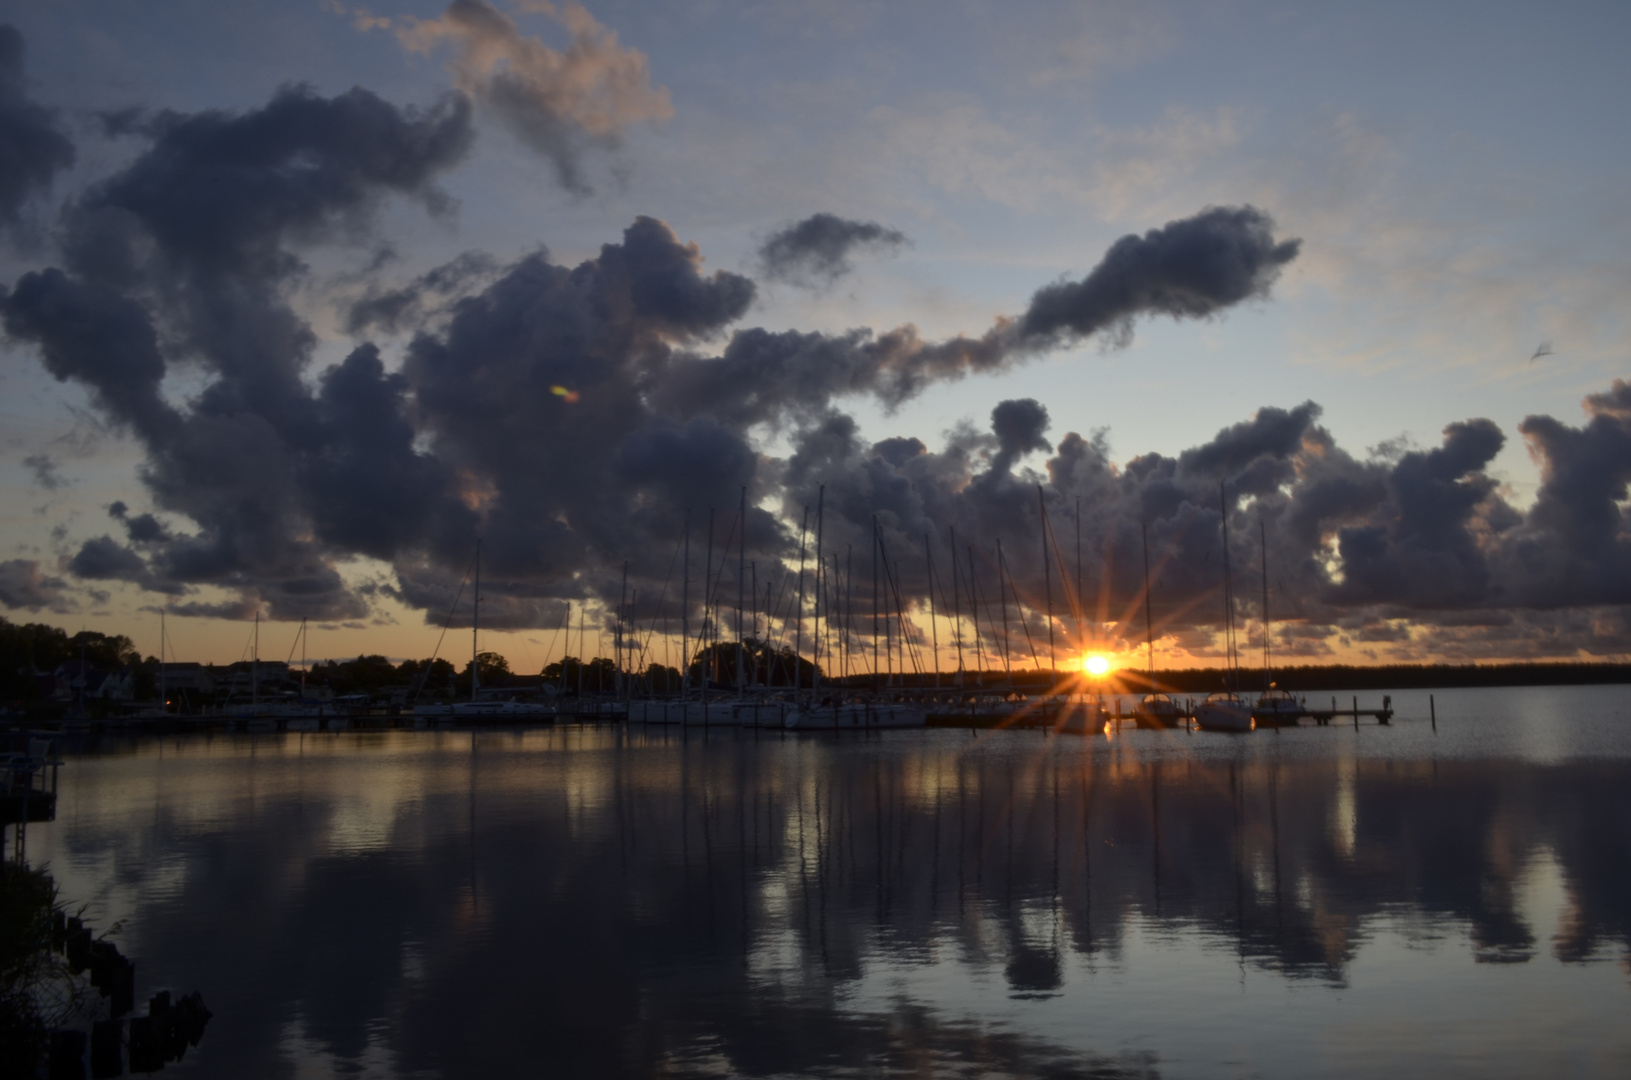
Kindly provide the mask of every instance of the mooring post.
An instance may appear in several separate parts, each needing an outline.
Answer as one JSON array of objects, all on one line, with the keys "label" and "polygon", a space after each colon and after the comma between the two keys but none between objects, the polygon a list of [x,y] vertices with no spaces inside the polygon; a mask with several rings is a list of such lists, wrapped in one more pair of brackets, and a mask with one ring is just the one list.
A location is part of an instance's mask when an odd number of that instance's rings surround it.
[{"label": "mooring post", "polygon": [[1359,712],[1357,706],[1357,697],[1356,694],[1353,698],[1353,717],[1355,730],[1357,730],[1359,726]]},{"label": "mooring post", "polygon": [[1432,726],[1432,730],[1436,733],[1436,706],[1434,700],[1434,696],[1430,694],[1430,715]]}]

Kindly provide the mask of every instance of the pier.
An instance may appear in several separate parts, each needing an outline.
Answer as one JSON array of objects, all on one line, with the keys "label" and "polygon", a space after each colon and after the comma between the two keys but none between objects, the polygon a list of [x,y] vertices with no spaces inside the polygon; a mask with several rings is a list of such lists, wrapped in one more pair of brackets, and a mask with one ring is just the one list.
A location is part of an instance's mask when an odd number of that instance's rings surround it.
[{"label": "pier", "polygon": [[11,858],[20,862],[24,855],[27,823],[54,821],[57,801],[57,776],[62,761],[55,755],[52,741],[31,732],[26,735],[26,748],[19,752],[9,752],[0,758],[0,829],[13,826]]}]

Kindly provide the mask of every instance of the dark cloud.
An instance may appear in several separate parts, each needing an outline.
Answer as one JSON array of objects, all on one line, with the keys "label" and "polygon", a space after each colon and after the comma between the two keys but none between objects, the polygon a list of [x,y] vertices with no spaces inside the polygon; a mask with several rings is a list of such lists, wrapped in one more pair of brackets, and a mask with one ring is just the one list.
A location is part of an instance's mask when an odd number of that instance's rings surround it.
[{"label": "dark cloud", "polygon": [[[1141,636],[1144,537],[1150,542],[1157,628],[1204,652],[1221,617],[1222,514],[1228,513],[1242,615],[1258,609],[1264,537],[1276,607],[1290,651],[1312,655],[1337,637],[1399,651],[1432,634],[1467,654],[1497,648],[1522,626],[1561,649],[1631,649],[1623,622],[1599,611],[1631,599],[1623,503],[1631,476],[1631,392],[1624,383],[1589,399],[1583,428],[1533,416],[1520,429],[1545,471],[1540,497],[1527,513],[1510,506],[1488,471],[1504,436],[1488,419],[1451,423],[1439,447],[1349,455],[1319,423],[1318,405],[1267,406],[1187,451],[1112,461],[1104,432],[1052,434],[1049,409],[1032,399],[996,402],[986,426],[958,425],[936,447],[914,438],[863,439],[846,398],[897,406],[932,383],[1005,368],[1092,335],[1120,344],[1138,316],[1208,317],[1265,293],[1298,248],[1253,207],[1215,209],[1115,243],[1085,278],[1041,288],[1026,310],[977,336],[925,341],[914,327],[823,333],[739,326],[756,293],[748,278],[707,267],[701,251],[656,218],[641,217],[589,259],[563,266],[541,248],[508,264],[474,252],[406,281],[389,282],[383,258],[346,281],[338,299],[351,332],[381,331],[406,340],[397,356],[364,341],[331,368],[310,371],[316,337],[290,299],[310,282],[304,252],[333,242],[373,244],[377,211],[392,197],[445,208],[435,183],[470,144],[469,108],[454,98],[423,112],[396,107],[360,89],[328,99],[295,87],[248,113],[150,114],[127,122],[146,150],[68,204],[64,266],[26,273],[0,302],[6,333],[35,347],[51,373],[87,386],[97,410],[140,441],[152,514],[109,507],[126,536],[86,540],[64,566],[85,581],[121,580],[176,597],[210,586],[228,597],[181,598],[195,613],[361,621],[382,595],[445,619],[482,537],[484,622],[497,628],[557,627],[568,603],[604,608],[622,598],[624,563],[643,623],[674,628],[680,611],[676,557],[689,527],[694,623],[706,589],[732,600],[735,551],[774,589],[796,566],[806,510],[823,501],[822,557],[840,553],[870,574],[875,519],[902,603],[920,615],[931,595],[924,545],[936,558],[940,604],[951,580],[980,579],[982,636],[989,645],[1006,594],[1013,637],[1046,642],[1051,605],[1056,641],[1083,633]],[[15,562],[6,595],[51,604],[64,585]],[[166,374],[183,362],[203,373],[203,388],[185,402],[164,393]],[[842,258],[867,234],[840,231],[838,248],[810,242],[787,258]],[[391,566],[390,582],[348,581],[346,563],[363,556]]]},{"label": "dark cloud", "polygon": [[1344,603],[1389,603],[1437,609],[1477,604],[1488,598],[1489,578],[1478,530],[1480,509],[1496,498],[1496,482],[1483,472],[1505,440],[1498,428],[1486,419],[1448,425],[1441,448],[1402,455],[1385,482],[1389,497],[1368,523],[1345,528],[1338,534],[1343,579],[1331,592],[1332,599]]},{"label": "dark cloud", "polygon": [[474,289],[496,273],[499,268],[492,256],[479,252],[468,252],[425,273],[406,286],[386,287],[373,280],[364,297],[350,303],[345,312],[346,330],[353,335],[372,330],[392,334],[421,327],[441,303]]},{"label": "dark cloud", "polygon": [[136,552],[107,536],[85,541],[79,552],[68,562],[68,569],[78,577],[95,580],[122,580],[140,583],[146,582],[150,576],[146,563]]},{"label": "dark cloud", "polygon": [[1514,541],[1501,551],[1501,566],[1515,602],[1543,608],[1631,603],[1631,525],[1624,510],[1631,478],[1631,384],[1617,378],[1608,391],[1588,396],[1582,404],[1588,418],[1583,427],[1573,428],[1549,416],[1526,416],[1518,428],[1542,468],[1542,484],[1527,518],[1510,530]]},{"label": "dark cloud", "polygon": [[0,604],[12,609],[22,609],[36,612],[46,610],[61,613],[74,609],[66,593],[67,584],[62,579],[46,575],[36,560],[11,559],[0,562]]},{"label": "dark cloud", "polygon": [[909,242],[903,233],[875,222],[844,219],[830,213],[820,212],[775,232],[761,245],[758,255],[766,276],[791,281],[833,281],[851,271],[851,254],[862,249],[888,251],[900,248]]},{"label": "dark cloud", "polygon": [[1239,302],[1266,296],[1281,269],[1297,256],[1301,244],[1297,239],[1276,241],[1270,217],[1252,206],[1210,208],[1193,217],[1117,241],[1094,270],[1079,282],[1065,282],[1040,289],[1017,324],[1018,337],[1030,347],[1043,347],[1108,331],[1117,344],[1130,338],[1132,319],[1157,313],[1179,318],[1205,318]]},{"label": "dark cloud", "polygon": [[121,501],[116,501],[108,507],[109,516],[122,523],[125,527],[129,540],[135,544],[150,544],[170,540],[172,536],[170,530],[152,514],[148,513],[131,516],[127,505]]},{"label": "dark cloud", "polygon": [[29,98],[27,91],[24,68],[25,43],[21,34],[11,25],[0,23],[0,225],[15,225],[23,205],[36,193],[47,189],[56,175],[74,164],[76,151],[53,111]]},{"label": "dark cloud", "polygon": [[141,303],[104,284],[72,278],[56,269],[27,273],[0,304],[4,329],[12,338],[36,344],[48,370],[60,381],[74,380],[89,387],[102,413],[114,422],[129,427],[155,445],[166,441],[178,418],[162,398],[159,389],[166,367],[148,311]]},{"label": "dark cloud", "polygon": [[[472,139],[468,105],[455,97],[424,111],[398,108],[359,88],[329,99],[295,86],[249,112],[158,113],[139,122],[150,146],[123,169],[73,199],[64,217],[66,266],[26,274],[4,300],[4,327],[14,339],[34,343],[52,374],[88,385],[101,412],[136,434],[148,452],[143,475],[159,508],[196,523],[197,533],[173,536],[149,520],[126,526],[145,549],[122,559],[121,577],[153,586],[210,585],[258,597],[283,617],[357,618],[368,609],[339,575],[336,560],[389,547],[402,524],[394,506],[407,495],[432,504],[449,497],[447,470],[413,451],[401,384],[365,353],[341,365],[310,390],[304,375],[316,339],[288,299],[306,269],[295,250],[311,244],[365,239],[381,204],[391,196],[414,198],[436,211],[449,205],[434,179],[462,158]],[[184,361],[201,365],[210,377],[206,388],[182,409],[161,393],[169,365]],[[108,551],[82,553],[86,575],[109,572]],[[129,558],[145,560],[148,577],[136,572]]]}]

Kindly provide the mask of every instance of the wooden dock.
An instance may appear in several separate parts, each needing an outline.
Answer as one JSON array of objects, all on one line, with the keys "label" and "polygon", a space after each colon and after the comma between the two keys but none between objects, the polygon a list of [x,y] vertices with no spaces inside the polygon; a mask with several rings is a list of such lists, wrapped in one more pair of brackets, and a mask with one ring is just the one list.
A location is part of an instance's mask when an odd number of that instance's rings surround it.
[{"label": "wooden dock", "polygon": [[1331,709],[1309,709],[1304,711],[1302,715],[1314,720],[1317,725],[1329,725],[1333,719],[1350,718],[1356,727],[1361,717],[1373,719],[1380,725],[1388,725],[1394,715],[1390,696],[1384,696],[1382,708],[1376,709],[1360,709],[1357,697],[1353,698],[1351,708],[1344,710],[1339,708],[1336,699],[1332,698]]}]

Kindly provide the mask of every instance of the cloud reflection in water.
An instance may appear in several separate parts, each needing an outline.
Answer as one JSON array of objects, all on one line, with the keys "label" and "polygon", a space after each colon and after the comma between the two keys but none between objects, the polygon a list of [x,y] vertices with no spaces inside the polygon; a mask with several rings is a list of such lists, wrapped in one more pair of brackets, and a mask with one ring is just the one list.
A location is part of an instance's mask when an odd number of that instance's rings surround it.
[{"label": "cloud reflection in water", "polygon": [[[918,1069],[929,1075],[1186,1075],[1205,1062],[1205,1026],[1184,1013],[1209,1008],[1207,980],[1238,970],[1239,994],[1315,994],[1295,999],[1352,1023],[1366,1020],[1341,1002],[1370,943],[1402,935],[1446,977],[1492,1010],[1481,1022],[1523,1026],[1523,999],[1467,980],[1479,961],[1593,972],[1631,947],[1631,792],[1626,762],[1415,761],[1188,752],[1183,735],[1118,744],[939,731],[855,742],[564,729],[523,734],[360,734],[165,742],[128,744],[64,770],[64,815],[33,853],[52,862],[67,891],[124,918],[145,977],[214,988],[209,1071],[240,1076],[289,1076],[302,1060],[392,1075],[835,1075]],[[1557,868],[1561,916],[1538,926],[1523,900],[1539,866]],[[1134,1014],[1157,977],[1170,1015]],[[1615,970],[1614,994],[1595,1008],[1621,1011],[1627,983]],[[1400,1002],[1432,1000],[1432,987],[1402,987]],[[1266,1073],[1297,1068],[1290,1060],[1254,1062]],[[1605,1053],[1631,1054],[1622,1036]]]}]

